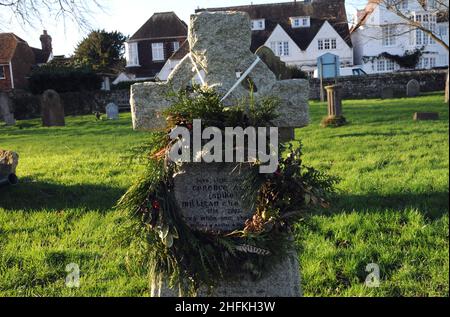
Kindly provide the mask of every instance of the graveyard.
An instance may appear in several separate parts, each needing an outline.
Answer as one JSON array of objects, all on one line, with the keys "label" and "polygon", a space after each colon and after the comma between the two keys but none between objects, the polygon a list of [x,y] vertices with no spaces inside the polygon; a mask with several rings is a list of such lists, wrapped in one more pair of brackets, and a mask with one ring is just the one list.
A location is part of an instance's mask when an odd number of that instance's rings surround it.
[{"label": "graveyard", "polygon": [[[342,106],[347,124],[338,128],[322,128],[319,124],[328,111],[325,103],[310,101],[311,123],[306,127],[295,130],[295,142],[302,141],[305,163],[340,179],[329,208],[303,217],[294,230],[303,294],[308,297],[331,296],[448,296],[449,261],[448,228],[448,173],[449,167],[448,132],[448,105],[443,103],[443,93],[433,93],[411,98],[386,99],[344,100]],[[0,189],[0,296],[146,296],[150,294],[146,266],[141,265],[139,243],[132,238],[124,242],[121,232],[127,219],[114,206],[145,168],[144,164],[130,160],[129,151],[149,140],[149,133],[133,131],[130,113],[120,113],[120,120],[98,120],[93,116],[65,116],[65,127],[44,128],[40,119],[18,120],[14,126],[0,126],[0,145],[19,153],[20,161],[17,172],[21,184]],[[66,266],[69,262],[80,265],[81,279],[79,288],[69,288],[65,286]],[[364,284],[368,274],[366,266],[374,262],[380,266],[380,285],[374,288]],[[439,112],[439,119],[435,121],[413,121],[413,115],[418,112]]]}]

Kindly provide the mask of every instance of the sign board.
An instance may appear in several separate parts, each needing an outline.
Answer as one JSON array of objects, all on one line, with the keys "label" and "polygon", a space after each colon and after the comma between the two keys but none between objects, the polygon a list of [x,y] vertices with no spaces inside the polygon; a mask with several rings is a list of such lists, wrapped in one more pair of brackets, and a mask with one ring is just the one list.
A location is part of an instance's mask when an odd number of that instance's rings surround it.
[{"label": "sign board", "polygon": [[340,76],[340,65],[339,56],[330,53],[326,53],[318,58],[317,63],[318,66],[319,78],[323,79],[330,78],[335,78],[339,76]]}]

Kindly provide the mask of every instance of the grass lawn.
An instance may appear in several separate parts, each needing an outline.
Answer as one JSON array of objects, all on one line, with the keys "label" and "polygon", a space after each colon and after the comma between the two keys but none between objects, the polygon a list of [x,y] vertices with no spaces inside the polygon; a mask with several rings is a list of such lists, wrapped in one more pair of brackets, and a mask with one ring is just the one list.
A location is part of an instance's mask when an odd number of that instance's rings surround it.
[{"label": "grass lawn", "polygon": [[[327,111],[324,103],[311,103],[312,124],[297,131],[297,137],[303,140],[305,160],[308,164],[342,178],[332,208],[319,215],[312,215],[296,226],[303,289],[306,296],[449,296],[449,182],[449,132],[448,109],[440,93],[412,99],[344,101],[344,112],[351,124],[337,129],[321,129],[318,124]],[[116,241],[122,218],[112,207],[137,176],[141,167],[121,164],[124,151],[146,139],[146,133],[132,132],[130,114],[123,114],[118,122],[96,122],[93,116],[69,117],[65,128],[41,128],[39,120],[22,121],[12,128],[0,127],[0,148],[14,150],[20,154],[19,174],[21,185],[0,189],[0,296],[148,296],[148,284],[144,269],[134,261],[134,249],[121,247]],[[81,276],[80,288],[65,287],[66,264],[79,264]],[[380,269],[381,279],[379,287],[371,288],[363,285],[367,276],[366,265],[376,263]],[[441,118],[438,122],[413,122],[412,117],[414,111],[439,111]]]}]

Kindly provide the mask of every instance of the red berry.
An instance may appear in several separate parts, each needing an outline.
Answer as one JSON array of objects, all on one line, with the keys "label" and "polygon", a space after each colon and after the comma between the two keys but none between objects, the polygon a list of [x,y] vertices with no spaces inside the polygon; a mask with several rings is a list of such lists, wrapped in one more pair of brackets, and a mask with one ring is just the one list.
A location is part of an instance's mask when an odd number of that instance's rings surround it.
[{"label": "red berry", "polygon": [[152,207],[155,209],[159,210],[160,208],[160,203],[156,200],[155,199],[152,203]]}]

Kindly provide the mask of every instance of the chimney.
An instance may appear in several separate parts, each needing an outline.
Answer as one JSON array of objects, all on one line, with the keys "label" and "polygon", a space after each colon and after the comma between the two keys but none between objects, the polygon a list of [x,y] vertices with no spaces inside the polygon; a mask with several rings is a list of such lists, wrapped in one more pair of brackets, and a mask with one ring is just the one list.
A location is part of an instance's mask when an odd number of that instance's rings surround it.
[{"label": "chimney", "polygon": [[42,36],[41,34],[40,38],[42,49],[43,51],[50,54],[51,52],[52,54],[52,40],[51,36],[48,35],[47,30],[44,30]]}]

